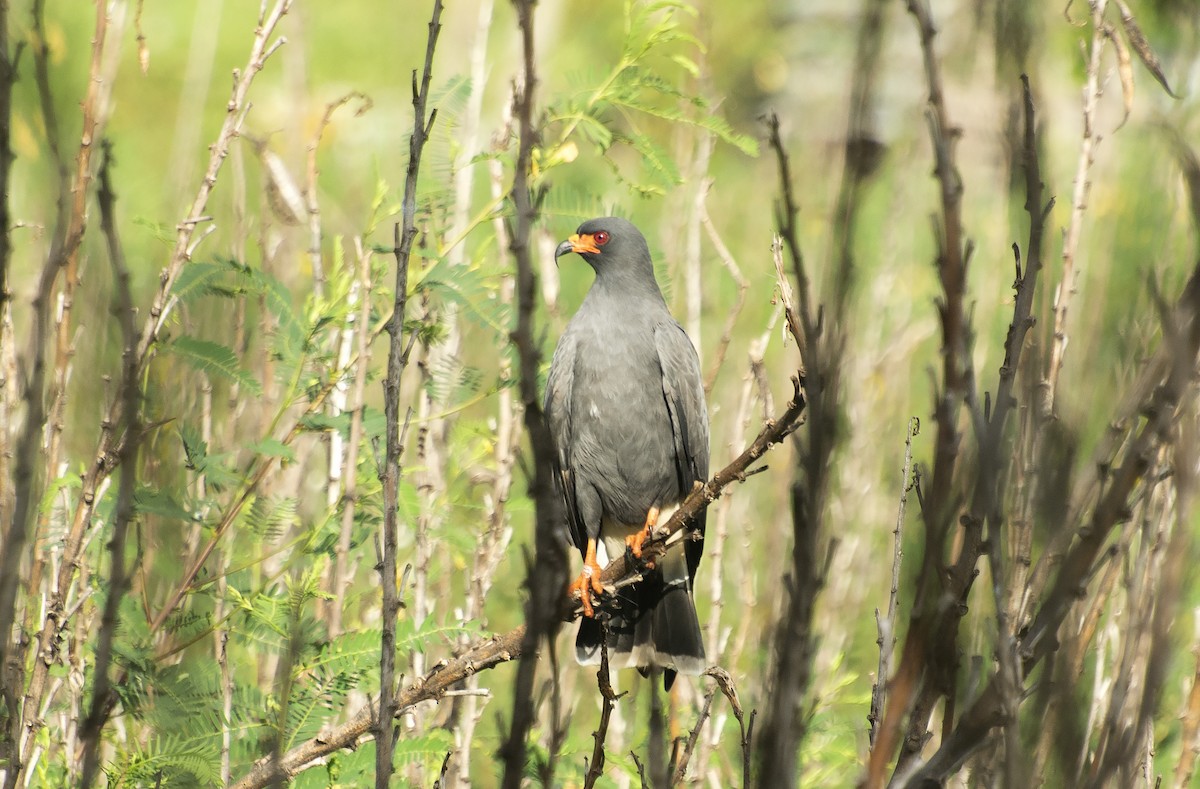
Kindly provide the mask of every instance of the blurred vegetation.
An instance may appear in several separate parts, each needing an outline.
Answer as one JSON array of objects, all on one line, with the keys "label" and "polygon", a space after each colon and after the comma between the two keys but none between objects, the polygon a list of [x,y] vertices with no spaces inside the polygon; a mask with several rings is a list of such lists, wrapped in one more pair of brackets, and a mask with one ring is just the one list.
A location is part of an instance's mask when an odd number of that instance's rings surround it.
[{"label": "blurred vegetation", "polygon": [[[172,285],[173,306],[142,380],[144,425],[133,528],[126,558],[133,577],[113,644],[120,706],[104,732],[103,767],[111,786],[207,786],[238,778],[274,749],[285,752],[345,720],[378,692],[378,459],[383,451],[383,342],[373,343],[358,434],[353,432],[354,342],[390,314],[392,224],[398,220],[411,123],[410,76],[425,54],[427,3],[296,2],[277,32],[286,38],[250,89],[250,108],[199,224],[192,258]],[[540,222],[545,360],[592,277],[572,258],[552,267],[552,248],[584,219],[616,212],[645,230],[670,305],[698,343],[710,391],[714,469],[734,456],[790,393],[797,351],[782,331],[771,251],[779,179],[760,118],[779,114],[801,205],[799,236],[817,292],[827,292],[860,5],[830,0],[603,4],[569,1],[537,8]],[[515,148],[509,108],[519,52],[514,13],[507,2],[452,2],[434,62],[435,122],[418,189],[419,243],[411,274],[408,327],[418,338],[402,397],[412,407],[401,487],[401,565],[408,564],[397,651],[405,685],[478,637],[519,626],[532,523],[513,402],[512,271],[504,227]],[[863,190],[852,250],[858,273],[846,321],[838,446],[823,538],[831,558],[815,614],[810,728],[800,750],[801,786],[853,786],[867,758],[867,717],[879,652],[875,611],[885,606],[908,417],[927,423],[913,445],[918,466],[933,457],[931,413],[940,358],[931,214],[938,211],[919,36],[901,3],[887,4],[870,122],[882,157]],[[1116,54],[1103,60],[1090,190],[1079,243],[1056,418],[1077,444],[1065,462],[1080,471],[1114,418],[1116,402],[1163,334],[1154,287],[1172,302],[1196,261],[1198,242],[1172,136],[1199,141],[1200,15],[1190,0],[1157,0],[1132,6],[1178,99],[1166,95],[1136,60],[1128,120]],[[1034,84],[1045,189],[1059,201],[1049,217],[1033,344],[1048,349],[1080,144],[1088,5],[977,0],[935,3],[948,112],[958,125],[964,225],[976,248],[967,273],[975,371],[992,381],[1012,314],[1013,242],[1025,243],[1024,187],[1012,133],[1023,71]],[[245,68],[259,4],[200,0],[110,2],[106,45],[114,64],[103,136],[112,143],[116,208],[141,328],[225,116],[233,69]],[[92,206],[67,333],[71,346],[59,463],[36,474],[36,525],[23,555],[17,630],[34,639],[120,372],[122,337],[112,314],[113,276]],[[712,661],[731,672],[745,710],[763,708],[793,529],[787,495],[793,466],[786,446],[769,457],[769,470],[728,492],[720,573],[706,556],[695,594]],[[23,47],[13,94],[9,314],[2,331],[4,483],[0,506],[6,535],[12,518],[11,456],[27,410],[19,391],[30,364],[34,296],[54,239],[57,174],[33,67],[35,7],[19,1],[8,8],[10,45]],[[89,701],[117,485],[102,486],[66,605],[25,785],[68,786],[78,779],[78,728]],[[444,769],[452,785],[497,786],[496,751],[507,729],[512,665],[502,664],[438,704],[421,704],[402,719],[395,785],[429,786]],[[96,20],[90,4],[48,0],[43,11],[50,94],[68,167],[78,145]],[[1200,597],[1192,562],[1181,589],[1145,776],[1171,776],[1188,748],[1180,722],[1196,670]],[[556,644],[566,736],[557,748],[556,786],[582,786],[600,705],[593,673],[569,662],[571,631]],[[630,672],[609,738],[606,786],[635,786],[648,748],[649,684]],[[696,784],[735,786],[743,768],[738,728],[719,694],[692,763]],[[295,786],[362,786],[372,781],[374,754],[370,740],[298,775]],[[1111,643],[1085,661],[1069,741],[1087,740],[1088,706],[1102,696],[1117,645]],[[989,604],[972,604],[958,641],[964,665],[990,665],[995,612]],[[670,696],[671,737],[689,733],[712,681],[696,678]],[[907,621],[923,545],[912,506],[904,536],[900,621]],[[305,185],[314,145],[320,272],[315,271]],[[716,353],[739,291],[716,237],[748,284],[721,363]],[[548,689],[529,776],[552,750]],[[750,352],[761,345],[768,388],[751,385]],[[1070,785],[1067,760],[1048,769],[1044,785]],[[1135,562],[1141,549],[1116,539],[1113,561]],[[330,586],[339,551],[348,561],[342,587]],[[480,610],[469,599],[480,577],[489,584]],[[983,680],[963,669],[963,699]],[[28,576],[37,556],[49,567],[35,585]],[[1118,631],[1119,599],[1101,625]],[[985,785],[967,770],[955,785]],[[339,543],[350,502],[349,545]],[[350,459],[358,488],[344,487]],[[1033,744],[1038,721],[1022,721]]]}]

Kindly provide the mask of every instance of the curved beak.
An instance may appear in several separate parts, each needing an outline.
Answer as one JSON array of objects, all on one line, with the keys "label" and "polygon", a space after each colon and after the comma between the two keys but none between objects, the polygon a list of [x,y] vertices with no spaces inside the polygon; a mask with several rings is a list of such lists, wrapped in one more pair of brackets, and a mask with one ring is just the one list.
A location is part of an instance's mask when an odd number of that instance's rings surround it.
[{"label": "curved beak", "polygon": [[556,250],[555,255],[556,260],[563,255],[571,252],[582,254],[586,253],[599,254],[601,249],[596,245],[592,234],[573,234],[559,245]]}]

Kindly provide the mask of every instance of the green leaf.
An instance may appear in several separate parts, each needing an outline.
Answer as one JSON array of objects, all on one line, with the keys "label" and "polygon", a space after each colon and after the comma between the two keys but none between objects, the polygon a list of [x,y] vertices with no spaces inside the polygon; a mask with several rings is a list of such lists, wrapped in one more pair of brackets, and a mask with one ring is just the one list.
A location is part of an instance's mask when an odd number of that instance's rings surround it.
[{"label": "green leaf", "polygon": [[220,375],[239,384],[255,396],[261,395],[262,389],[258,381],[246,370],[242,367],[236,354],[228,347],[218,343],[194,338],[183,334],[162,347],[197,369],[207,373]]},{"label": "green leaf", "polygon": [[191,522],[196,519],[194,514],[176,500],[168,491],[147,486],[137,489],[134,498],[135,508],[139,513],[153,515],[163,518],[187,522]]},{"label": "green leaf", "polygon": [[296,458],[294,450],[292,447],[274,438],[268,437],[249,445],[249,449],[259,455],[271,457],[276,457],[284,459],[290,462],[294,462]]}]

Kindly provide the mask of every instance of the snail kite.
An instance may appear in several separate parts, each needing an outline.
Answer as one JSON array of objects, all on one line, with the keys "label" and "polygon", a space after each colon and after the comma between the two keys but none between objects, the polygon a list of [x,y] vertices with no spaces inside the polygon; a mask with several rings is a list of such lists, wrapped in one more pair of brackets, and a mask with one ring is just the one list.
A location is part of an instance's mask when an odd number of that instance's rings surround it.
[{"label": "snail kite", "polygon": [[629,549],[636,558],[657,523],[666,520],[698,482],[708,479],[709,426],[697,354],[684,330],[671,316],[655,278],[649,249],[641,231],[624,219],[609,217],[587,221],[556,249],[556,258],[574,251],[595,269],[594,283],[557,344],[550,371],[544,408],[556,447],[558,478],[565,501],[570,535],[584,558],[584,569],[571,588],[581,591],[583,613],[576,643],[576,656],[582,664],[599,663],[603,619],[607,620],[610,664],[617,668],[663,667],[665,686],[669,689],[676,673],[699,674],[705,669],[704,648],[691,590],[703,549],[704,513],[675,535],[665,554],[637,582],[621,588],[601,606],[595,606],[592,595],[602,593],[599,577],[603,567]]}]

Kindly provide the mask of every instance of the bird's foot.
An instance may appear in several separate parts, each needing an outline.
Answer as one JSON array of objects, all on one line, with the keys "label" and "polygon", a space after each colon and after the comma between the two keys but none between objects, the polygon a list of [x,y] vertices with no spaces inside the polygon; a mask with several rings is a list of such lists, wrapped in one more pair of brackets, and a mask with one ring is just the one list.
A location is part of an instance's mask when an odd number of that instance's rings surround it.
[{"label": "bird's foot", "polygon": [[[627,537],[625,541],[627,548],[635,558],[641,559],[643,547],[646,541],[652,538],[660,511],[658,507],[651,507],[647,515],[645,525],[641,530]],[[652,568],[654,564],[652,560],[645,563],[647,567]]]},{"label": "bird's foot", "polygon": [[600,581],[602,569],[593,557],[589,562],[585,556],[584,566],[578,578],[569,585],[567,593],[574,595],[577,591],[580,596],[583,615],[589,618],[594,618],[595,614],[592,595],[600,595],[604,589]]}]

